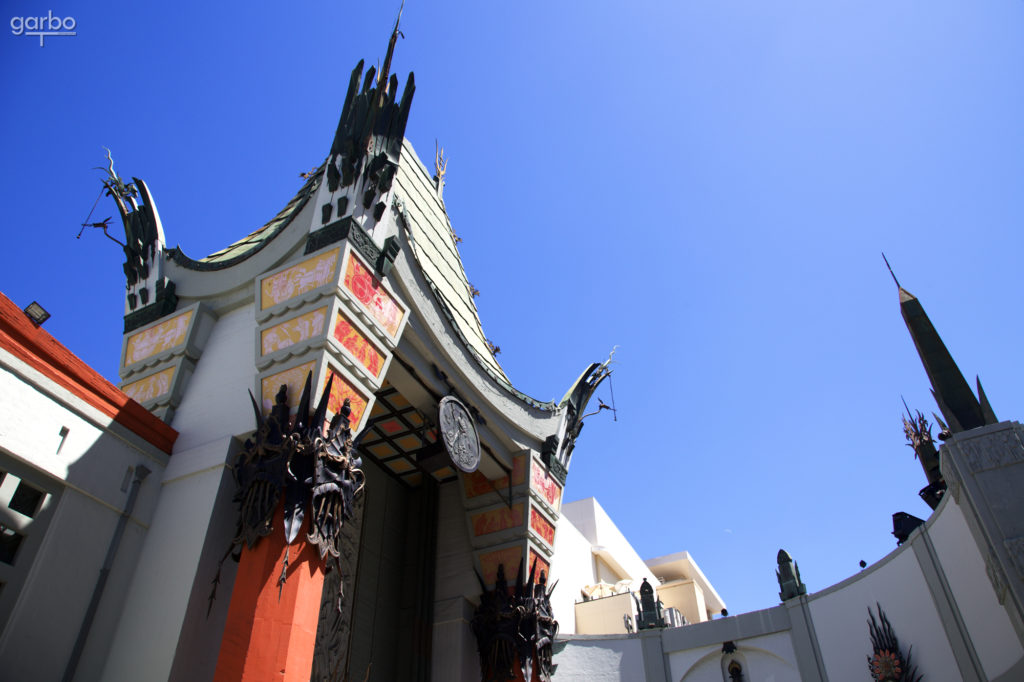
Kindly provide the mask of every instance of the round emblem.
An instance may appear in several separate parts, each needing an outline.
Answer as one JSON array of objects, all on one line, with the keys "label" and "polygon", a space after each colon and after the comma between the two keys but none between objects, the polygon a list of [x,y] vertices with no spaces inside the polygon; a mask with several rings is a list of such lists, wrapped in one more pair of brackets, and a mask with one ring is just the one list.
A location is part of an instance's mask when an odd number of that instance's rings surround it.
[{"label": "round emblem", "polygon": [[451,396],[447,396],[441,399],[439,406],[439,416],[440,432],[446,449],[454,465],[463,472],[470,473],[478,469],[480,458],[480,443],[473,419],[467,408],[457,399]]}]

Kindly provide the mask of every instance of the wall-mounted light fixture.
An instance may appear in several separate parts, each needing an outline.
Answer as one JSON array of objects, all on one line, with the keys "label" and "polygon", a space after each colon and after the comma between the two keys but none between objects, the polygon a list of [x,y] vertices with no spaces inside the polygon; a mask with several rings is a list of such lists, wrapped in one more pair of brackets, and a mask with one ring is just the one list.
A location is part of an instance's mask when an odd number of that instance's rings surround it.
[{"label": "wall-mounted light fixture", "polygon": [[50,315],[38,302],[34,301],[24,309],[24,311],[36,326],[41,326],[46,320],[50,318]]}]

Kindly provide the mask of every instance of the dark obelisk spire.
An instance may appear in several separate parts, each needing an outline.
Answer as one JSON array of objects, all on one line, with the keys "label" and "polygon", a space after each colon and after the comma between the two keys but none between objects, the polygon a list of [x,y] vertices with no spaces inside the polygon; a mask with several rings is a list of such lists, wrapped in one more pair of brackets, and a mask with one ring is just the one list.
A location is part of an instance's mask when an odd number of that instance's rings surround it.
[{"label": "dark obelisk spire", "polygon": [[976,398],[917,298],[900,286],[893,273],[893,278],[898,287],[901,312],[931,384],[933,395],[951,434],[989,424],[996,424],[997,420],[978,379],[978,397]]}]

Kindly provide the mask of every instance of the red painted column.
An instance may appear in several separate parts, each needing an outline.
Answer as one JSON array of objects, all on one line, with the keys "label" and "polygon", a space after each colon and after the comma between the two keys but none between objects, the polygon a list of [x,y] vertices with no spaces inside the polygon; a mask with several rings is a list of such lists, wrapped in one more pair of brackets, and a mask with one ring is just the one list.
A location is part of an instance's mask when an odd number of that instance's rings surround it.
[{"label": "red painted column", "polygon": [[275,512],[273,533],[259,541],[253,550],[243,547],[214,678],[215,682],[307,682],[310,678],[324,577],[321,560],[315,547],[305,540],[305,525],[296,542],[289,546],[289,563],[286,581],[279,591],[278,581],[285,552],[283,522],[283,504]]}]

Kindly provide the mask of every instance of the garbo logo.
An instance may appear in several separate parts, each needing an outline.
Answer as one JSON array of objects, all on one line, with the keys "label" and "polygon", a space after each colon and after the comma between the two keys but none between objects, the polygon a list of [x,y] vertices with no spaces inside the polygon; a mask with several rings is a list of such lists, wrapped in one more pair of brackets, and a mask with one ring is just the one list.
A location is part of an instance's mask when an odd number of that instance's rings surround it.
[{"label": "garbo logo", "polygon": [[40,40],[40,47],[44,46],[45,37],[52,36],[76,36],[76,20],[70,16],[62,18],[52,14],[52,10],[48,10],[48,14],[44,16],[12,17],[10,22],[12,34],[16,36],[38,36]]}]

